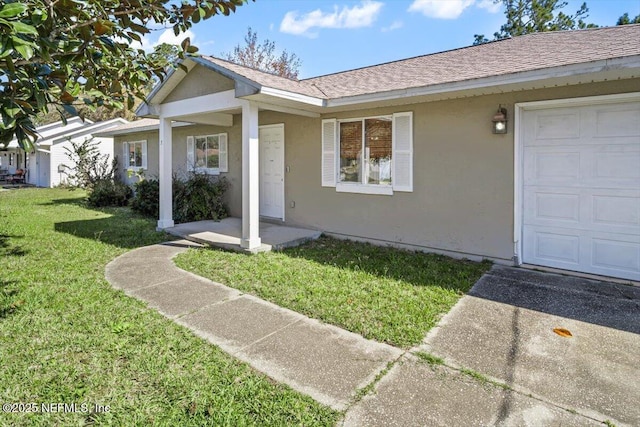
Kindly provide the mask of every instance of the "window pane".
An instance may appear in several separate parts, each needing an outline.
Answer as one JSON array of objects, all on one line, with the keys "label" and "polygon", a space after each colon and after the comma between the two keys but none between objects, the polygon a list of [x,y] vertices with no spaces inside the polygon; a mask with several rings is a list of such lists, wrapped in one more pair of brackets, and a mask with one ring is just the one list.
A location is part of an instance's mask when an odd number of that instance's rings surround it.
[{"label": "window pane", "polygon": [[365,119],[365,147],[366,171],[367,183],[374,184],[391,185],[391,179],[392,136],[392,124],[391,119],[381,118],[374,119]]},{"label": "window pane", "polygon": [[219,140],[218,136],[207,136],[207,144],[206,159],[208,168],[219,168]]},{"label": "window pane", "polygon": [[128,148],[129,146],[129,153],[128,166],[131,167],[135,167],[135,148],[136,144],[134,143],[129,143]]},{"label": "window pane", "polygon": [[195,137],[195,168],[207,168],[206,158],[207,142],[206,138],[202,137]]},{"label": "window pane", "polygon": [[340,124],[340,182],[362,182],[361,176],[362,154],[362,122],[346,122]]},{"label": "window pane", "polygon": [[135,162],[133,166],[138,167],[142,167],[142,143],[136,143],[135,146]]}]

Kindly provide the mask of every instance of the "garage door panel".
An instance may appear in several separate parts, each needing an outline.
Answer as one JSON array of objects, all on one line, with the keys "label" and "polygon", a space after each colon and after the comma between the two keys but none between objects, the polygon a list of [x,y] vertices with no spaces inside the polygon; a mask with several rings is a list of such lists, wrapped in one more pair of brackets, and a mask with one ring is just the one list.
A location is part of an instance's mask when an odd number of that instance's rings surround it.
[{"label": "garage door panel", "polygon": [[594,137],[640,136],[640,106],[629,104],[624,106],[610,106],[597,108],[595,112],[595,131]]},{"label": "garage door panel", "polygon": [[523,117],[523,193],[522,236],[523,262],[597,274],[601,274],[640,281],[640,102],[620,103],[526,111]]},{"label": "garage door panel", "polygon": [[627,241],[601,238],[593,238],[592,243],[591,252],[592,266],[596,269],[600,270],[605,269],[612,271],[628,271],[631,275],[640,273],[640,243],[631,242]]}]

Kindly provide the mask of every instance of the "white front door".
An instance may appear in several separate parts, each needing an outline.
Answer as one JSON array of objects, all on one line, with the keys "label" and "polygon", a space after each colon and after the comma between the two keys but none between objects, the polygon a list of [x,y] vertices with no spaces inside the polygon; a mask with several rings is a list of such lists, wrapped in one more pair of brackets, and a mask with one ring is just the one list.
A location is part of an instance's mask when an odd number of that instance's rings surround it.
[{"label": "white front door", "polygon": [[50,170],[50,154],[42,152],[37,152],[37,172],[38,170],[37,186],[42,187],[50,187],[50,178],[49,174]]},{"label": "white front door", "polygon": [[595,103],[589,105],[524,110],[522,129],[523,171],[523,262],[533,264],[635,280],[640,280],[640,102]]},{"label": "white front door", "polygon": [[260,164],[260,190],[259,195],[261,216],[275,218],[284,220],[284,124],[262,126],[259,128]]}]

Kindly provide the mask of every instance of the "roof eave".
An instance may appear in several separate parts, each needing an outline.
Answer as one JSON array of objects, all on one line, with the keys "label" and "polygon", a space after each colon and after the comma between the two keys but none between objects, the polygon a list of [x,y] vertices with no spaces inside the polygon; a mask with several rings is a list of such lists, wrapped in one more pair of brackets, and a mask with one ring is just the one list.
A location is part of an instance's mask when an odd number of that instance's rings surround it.
[{"label": "roof eave", "polygon": [[411,88],[329,99],[326,103],[326,107],[330,109],[336,109],[363,104],[381,103],[402,99],[408,100],[412,98],[441,95],[445,98],[450,97],[476,96],[478,91],[492,89],[489,93],[502,92],[525,89],[533,89],[544,86],[545,83],[552,85],[569,84],[570,80],[588,75],[589,81],[600,81],[640,77],[640,55],[602,60],[542,69],[461,81]]}]

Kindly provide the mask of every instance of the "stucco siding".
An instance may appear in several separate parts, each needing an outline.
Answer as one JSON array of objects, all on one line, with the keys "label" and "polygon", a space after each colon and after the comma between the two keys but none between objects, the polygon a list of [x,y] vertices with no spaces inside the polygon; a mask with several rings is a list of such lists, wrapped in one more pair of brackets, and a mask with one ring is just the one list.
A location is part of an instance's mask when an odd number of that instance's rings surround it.
[{"label": "stucco siding", "polygon": [[[242,175],[241,164],[241,116],[234,116],[234,127],[225,127],[202,125],[197,125],[175,128],[173,129],[172,166],[173,173],[183,178],[188,174],[187,155],[187,136],[206,135],[226,132],[228,136],[228,172],[219,174],[228,180],[230,185],[226,198],[232,216],[240,216],[242,211],[241,206],[241,179]],[[159,134],[157,130],[145,132],[134,133],[124,136],[116,136],[114,146],[115,154],[118,159],[119,178],[124,182],[132,185],[139,180],[136,176],[129,176],[122,160],[123,152],[123,142],[147,140],[147,169],[144,173],[145,178],[158,179],[159,173]]]},{"label": "stucco siding", "polygon": [[184,78],[177,86],[163,101],[164,103],[176,101],[198,96],[230,90],[235,88],[234,82],[230,79],[197,64]]},{"label": "stucco siding", "polygon": [[[347,237],[368,239],[430,251],[443,251],[467,256],[486,257],[508,262],[514,254],[513,232],[514,226],[514,104],[521,102],[589,96],[637,91],[639,80],[635,79],[503,94],[328,114],[317,119],[267,111],[260,111],[259,125],[285,123],[285,189],[285,216],[287,225],[308,227]],[[321,120],[328,118],[354,118],[383,115],[412,111],[414,128],[413,193],[395,192],[392,196],[339,193],[334,188],[321,187]],[[241,115],[234,115],[233,127],[195,126],[174,129],[173,171],[186,171],[186,136],[223,132],[229,133],[229,173],[225,174],[231,185],[227,198],[232,216],[242,216],[241,129]],[[116,138],[115,154],[121,156],[123,140],[148,139],[148,176],[158,176],[158,131]],[[494,135],[491,131],[491,120],[500,104],[508,109],[508,134]]]}]

